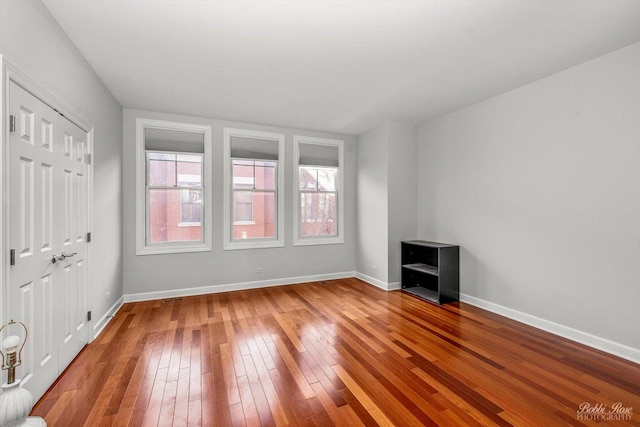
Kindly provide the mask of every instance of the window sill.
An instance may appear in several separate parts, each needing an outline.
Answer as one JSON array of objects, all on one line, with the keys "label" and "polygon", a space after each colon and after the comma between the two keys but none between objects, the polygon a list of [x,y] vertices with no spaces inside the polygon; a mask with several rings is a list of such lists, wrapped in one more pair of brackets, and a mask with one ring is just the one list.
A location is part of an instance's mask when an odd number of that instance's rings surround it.
[{"label": "window sill", "polygon": [[201,226],[201,223],[199,222],[180,222],[179,224],[178,222],[178,227],[197,227]]},{"label": "window sill", "polygon": [[203,243],[185,244],[167,243],[169,244],[161,244],[145,246],[137,249],[136,251],[136,255],[140,256],[148,255],[173,254],[199,252],[207,252],[213,251],[211,247]]},{"label": "window sill", "polygon": [[293,246],[308,246],[319,245],[340,244],[344,244],[344,239],[339,236],[322,237],[318,236],[311,237],[297,238],[294,241]]},{"label": "window sill", "polygon": [[256,224],[255,221],[235,221],[234,220],[233,225],[254,225]]},{"label": "window sill", "polygon": [[285,247],[284,242],[276,240],[271,239],[267,240],[257,239],[238,239],[230,242],[226,242],[224,246],[224,250],[234,250],[255,249],[272,248]]}]

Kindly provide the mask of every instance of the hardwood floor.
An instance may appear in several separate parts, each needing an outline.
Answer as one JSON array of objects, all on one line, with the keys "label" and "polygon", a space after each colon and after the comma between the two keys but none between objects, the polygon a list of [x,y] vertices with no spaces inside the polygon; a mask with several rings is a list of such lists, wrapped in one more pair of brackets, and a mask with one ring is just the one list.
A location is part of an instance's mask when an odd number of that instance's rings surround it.
[{"label": "hardwood floor", "polygon": [[384,292],[355,278],[174,299],[125,304],[101,335],[85,349],[36,406],[32,414],[44,417],[49,426],[150,426],[313,425],[320,426],[399,425],[479,425],[522,426],[593,425],[593,421],[579,421],[576,412],[583,402],[606,405],[608,412],[616,401],[634,410],[631,420],[609,420],[597,425],[640,425],[640,366],[462,303],[437,307],[400,292]]}]

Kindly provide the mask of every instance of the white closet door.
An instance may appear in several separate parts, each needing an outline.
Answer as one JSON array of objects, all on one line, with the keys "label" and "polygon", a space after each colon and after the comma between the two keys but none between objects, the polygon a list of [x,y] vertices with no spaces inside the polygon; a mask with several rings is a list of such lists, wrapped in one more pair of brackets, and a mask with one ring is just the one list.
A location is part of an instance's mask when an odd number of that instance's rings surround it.
[{"label": "white closet door", "polygon": [[13,251],[15,264],[10,267],[10,295],[9,318],[24,322],[30,330],[30,334],[18,375],[37,400],[44,393],[88,341],[87,310],[87,272],[86,265],[87,243],[88,182],[86,160],[87,134],[75,125],[12,81],[9,90],[9,114],[15,116],[15,130],[10,133],[9,160],[9,214],[10,218],[9,247]]}]

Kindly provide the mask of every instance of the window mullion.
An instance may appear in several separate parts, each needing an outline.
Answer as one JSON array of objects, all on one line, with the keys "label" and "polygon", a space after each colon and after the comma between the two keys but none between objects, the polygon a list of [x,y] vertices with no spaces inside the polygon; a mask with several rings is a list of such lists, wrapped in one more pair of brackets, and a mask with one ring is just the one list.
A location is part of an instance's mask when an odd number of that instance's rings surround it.
[{"label": "window mullion", "polygon": [[178,167],[177,154],[174,153],[173,156],[174,154],[174,187],[178,187]]},{"label": "window mullion", "polygon": [[321,194],[336,194],[339,193],[335,190],[332,191],[328,190],[314,190],[300,189],[302,190],[298,190],[302,193]]}]

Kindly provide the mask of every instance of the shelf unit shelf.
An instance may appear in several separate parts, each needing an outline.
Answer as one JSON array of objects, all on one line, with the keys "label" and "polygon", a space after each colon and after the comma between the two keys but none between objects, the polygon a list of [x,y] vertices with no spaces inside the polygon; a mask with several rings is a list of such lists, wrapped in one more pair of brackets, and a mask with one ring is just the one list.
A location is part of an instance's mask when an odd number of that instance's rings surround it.
[{"label": "shelf unit shelf", "polygon": [[459,246],[447,244],[417,240],[402,242],[402,291],[419,298],[437,304],[443,304],[459,300]]},{"label": "shelf unit shelf", "polygon": [[406,264],[401,267],[405,268],[437,276],[439,274],[438,272],[438,268],[436,267],[421,263],[416,263],[412,264]]},{"label": "shelf unit shelf", "polygon": [[437,292],[423,287],[415,286],[417,287],[412,287],[403,289],[403,292],[407,293],[430,302],[439,303],[439,296]]}]

